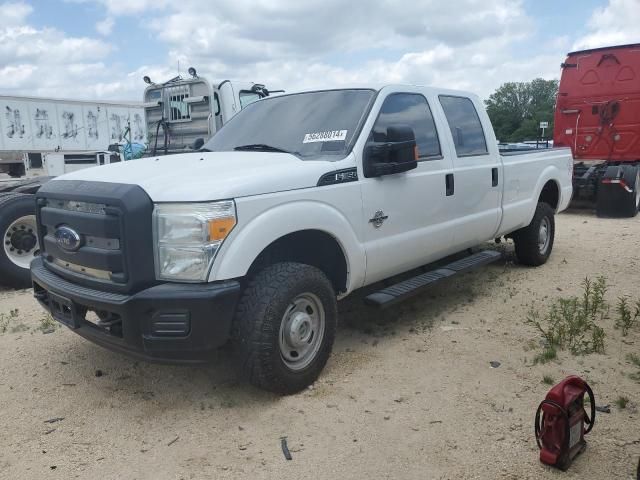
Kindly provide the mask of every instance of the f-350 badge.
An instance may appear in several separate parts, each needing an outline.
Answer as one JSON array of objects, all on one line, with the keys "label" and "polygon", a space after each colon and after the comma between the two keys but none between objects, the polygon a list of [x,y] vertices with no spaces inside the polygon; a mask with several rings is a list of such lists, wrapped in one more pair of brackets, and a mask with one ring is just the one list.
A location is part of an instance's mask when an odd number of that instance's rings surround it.
[{"label": "f-350 badge", "polygon": [[372,223],[375,228],[380,228],[386,219],[388,219],[388,216],[384,214],[383,210],[378,210],[374,215],[369,221],[369,223]]}]

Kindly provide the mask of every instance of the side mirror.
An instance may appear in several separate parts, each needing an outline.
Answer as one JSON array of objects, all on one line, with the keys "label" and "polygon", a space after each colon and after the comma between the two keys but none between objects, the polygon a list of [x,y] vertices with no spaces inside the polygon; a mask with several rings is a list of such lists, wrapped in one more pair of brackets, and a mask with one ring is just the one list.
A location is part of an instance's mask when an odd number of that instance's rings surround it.
[{"label": "side mirror", "polygon": [[204,144],[205,143],[203,138],[197,138],[194,142],[192,149],[196,151],[200,149]]},{"label": "side mirror", "polygon": [[376,177],[404,172],[417,168],[417,146],[413,129],[407,125],[388,126],[386,134],[386,142],[370,142],[365,146],[364,157],[364,174],[366,178]]}]

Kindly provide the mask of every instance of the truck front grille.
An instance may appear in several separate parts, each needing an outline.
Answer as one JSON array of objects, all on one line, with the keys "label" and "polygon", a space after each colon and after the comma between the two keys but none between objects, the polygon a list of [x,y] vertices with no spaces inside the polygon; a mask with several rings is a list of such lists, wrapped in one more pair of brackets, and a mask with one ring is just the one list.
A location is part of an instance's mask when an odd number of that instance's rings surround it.
[{"label": "truck front grille", "polygon": [[154,267],[151,224],[152,220],[153,203],[141,187],[132,185],[101,182],[66,180],[55,180],[45,184],[36,194],[37,202],[38,235],[45,267],[66,279],[80,285],[114,292],[133,293],[156,283]]},{"label": "truck front grille", "polygon": [[[39,203],[39,217],[43,240],[41,245],[46,261],[55,265],[59,268],[81,275],[122,284],[127,282],[126,264],[121,246],[122,233],[121,211],[117,207],[94,203],[43,198]],[[57,233],[61,227],[66,227],[77,233],[81,243],[77,249],[70,250],[60,243],[56,237]]]}]

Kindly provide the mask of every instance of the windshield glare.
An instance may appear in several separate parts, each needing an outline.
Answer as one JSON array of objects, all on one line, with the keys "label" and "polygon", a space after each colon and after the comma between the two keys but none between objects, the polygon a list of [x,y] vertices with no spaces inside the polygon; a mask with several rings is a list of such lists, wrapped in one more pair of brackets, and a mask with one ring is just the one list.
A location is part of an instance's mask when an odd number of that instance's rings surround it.
[{"label": "windshield glare", "polygon": [[329,155],[343,157],[348,153],[355,135],[367,112],[375,92],[371,90],[357,90],[353,89],[312,92],[271,97],[249,105],[239,113],[204,145],[204,149],[212,151],[257,150],[267,151],[282,150],[292,153],[304,159]]}]

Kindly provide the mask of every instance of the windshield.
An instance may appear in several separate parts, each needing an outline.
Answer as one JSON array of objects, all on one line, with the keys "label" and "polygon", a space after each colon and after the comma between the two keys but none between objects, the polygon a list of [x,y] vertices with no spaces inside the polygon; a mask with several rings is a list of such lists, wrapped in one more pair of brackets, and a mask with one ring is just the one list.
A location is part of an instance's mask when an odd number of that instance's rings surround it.
[{"label": "windshield", "polygon": [[322,91],[271,97],[249,105],[239,113],[204,145],[203,150],[216,151],[249,150],[271,152],[290,152],[304,159],[327,155],[342,156],[346,155],[374,96],[374,90],[340,90]]}]

